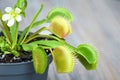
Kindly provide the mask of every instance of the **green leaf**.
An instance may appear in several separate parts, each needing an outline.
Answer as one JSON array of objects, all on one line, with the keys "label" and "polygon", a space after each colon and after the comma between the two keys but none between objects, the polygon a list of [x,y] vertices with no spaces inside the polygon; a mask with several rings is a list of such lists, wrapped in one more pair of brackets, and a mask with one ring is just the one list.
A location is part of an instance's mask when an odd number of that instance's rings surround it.
[{"label": "green leaf", "polygon": [[[25,28],[21,35],[19,40],[18,43],[22,42],[23,39],[29,28],[29,26],[26,28]],[[46,22],[48,20],[43,19],[43,20],[35,22],[32,26],[31,28],[33,28]]]},{"label": "green leaf", "polygon": [[4,47],[5,43],[5,39],[4,41],[3,37],[0,37],[0,48],[3,47]]},{"label": "green leaf", "polygon": [[43,9],[44,7],[43,3],[40,8],[36,14],[35,15],[30,25],[30,26],[27,27],[23,32],[20,37],[18,44],[22,44],[25,40],[30,31],[34,24],[34,23]]},{"label": "green leaf", "polygon": [[37,44],[43,46],[47,46],[52,48],[56,48],[56,47],[64,44],[54,40],[41,40],[39,41],[32,42],[29,44]]},{"label": "green leaf", "polygon": [[10,43],[11,45],[12,41],[11,36],[9,31],[9,27],[7,26],[6,22],[2,21],[2,11],[0,9],[0,19],[3,26],[2,28],[3,30],[2,31],[5,36],[6,36],[8,43]]},{"label": "green leaf", "polygon": [[6,52],[4,51],[9,51],[10,53],[10,45],[8,43],[7,44],[5,40],[2,46],[1,44],[1,51]]},{"label": "green leaf", "polygon": [[88,63],[88,62],[82,55],[78,54],[77,53],[77,57],[78,59],[87,70],[95,70],[97,66],[97,62],[95,63],[91,63],[93,64]]},{"label": "green leaf", "polygon": [[12,39],[10,33],[9,28],[6,23],[7,22],[5,22],[1,20],[3,26],[4,26],[2,31],[5,37],[6,37],[9,44],[12,44]]},{"label": "green leaf", "polygon": [[33,62],[36,73],[43,74],[45,71],[47,67],[48,62],[48,58],[46,53],[44,49],[40,47],[35,48],[32,52]]},{"label": "green leaf", "polygon": [[50,11],[49,12],[47,16],[48,20],[50,21],[56,16],[62,16],[66,18],[67,20],[71,22],[73,19],[73,17],[71,13],[69,13],[71,12],[64,8],[54,8]]},{"label": "green leaf", "polygon": [[42,24],[47,22],[47,20],[46,19],[42,19],[44,20],[37,21],[33,24],[32,28],[33,28]]},{"label": "green leaf", "polygon": [[91,70],[94,69],[92,70],[96,69],[96,68],[98,61],[97,51],[90,45],[88,44],[82,44],[78,46],[77,50],[77,54],[76,55],[78,59],[83,65],[87,70]]},{"label": "green leaf", "polygon": [[69,50],[73,53],[75,53],[76,49],[76,47],[75,47],[70,44],[65,42],[64,45],[69,48]]},{"label": "green leaf", "polygon": [[23,50],[27,51],[31,51],[37,47],[39,46],[36,44],[22,44],[22,46]]},{"label": "green leaf", "polygon": [[2,11],[0,9],[0,19],[2,19]]},{"label": "green leaf", "polygon": [[13,50],[12,53],[14,55],[17,57],[20,55],[17,51]]},{"label": "green leaf", "polygon": [[27,0],[18,0],[16,4],[15,3],[15,7],[17,7],[23,10],[22,11],[23,14],[27,6]]},{"label": "green leaf", "polygon": [[15,47],[17,43],[18,33],[18,22],[14,22],[16,23],[11,27],[10,26],[10,30],[12,41],[12,48],[14,48]]},{"label": "green leaf", "polygon": [[4,54],[11,54],[11,52],[9,51],[4,51]]},{"label": "green leaf", "polygon": [[29,37],[28,36],[24,42],[25,43],[27,43],[32,40],[36,38],[37,35],[39,35],[39,33],[47,29],[46,27],[43,27],[39,29],[34,33],[32,33]]},{"label": "green leaf", "polygon": [[10,45],[12,41],[11,37],[8,26],[7,25],[3,20],[2,22],[2,11],[0,9],[0,19],[3,26],[2,29],[4,30],[2,30],[4,35],[6,36],[8,43],[10,43]]},{"label": "green leaf", "polygon": [[27,32],[29,27],[27,27],[27,29],[26,27],[20,36],[19,41],[18,39],[18,43],[19,45],[22,41],[24,37]]},{"label": "green leaf", "polygon": [[69,73],[73,71],[74,65],[74,56],[66,46],[62,45],[63,46],[59,46],[54,49],[52,53],[54,62],[56,67],[57,72],[62,73]]}]

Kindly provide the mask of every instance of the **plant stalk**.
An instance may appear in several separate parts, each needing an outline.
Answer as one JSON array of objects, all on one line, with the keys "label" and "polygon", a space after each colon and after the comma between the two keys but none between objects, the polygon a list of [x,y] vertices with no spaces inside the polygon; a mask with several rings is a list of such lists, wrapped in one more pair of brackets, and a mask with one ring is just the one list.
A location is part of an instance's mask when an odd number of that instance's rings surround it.
[{"label": "plant stalk", "polygon": [[40,8],[34,17],[29,27],[28,28],[28,29],[21,43],[21,44],[24,43],[25,40],[32,27],[34,23],[43,9],[44,5],[42,4]]},{"label": "plant stalk", "polygon": [[29,39],[27,39],[24,43],[24,44],[27,43],[36,38],[40,38],[38,37],[43,38],[49,38],[54,39],[60,42],[64,42],[65,41],[57,37],[49,35],[43,35],[39,34]]},{"label": "plant stalk", "polygon": [[27,38],[26,39],[25,41],[31,39],[29,40],[34,39],[34,36],[47,29],[45,28],[47,27],[43,27],[41,28],[34,33],[32,34]]}]

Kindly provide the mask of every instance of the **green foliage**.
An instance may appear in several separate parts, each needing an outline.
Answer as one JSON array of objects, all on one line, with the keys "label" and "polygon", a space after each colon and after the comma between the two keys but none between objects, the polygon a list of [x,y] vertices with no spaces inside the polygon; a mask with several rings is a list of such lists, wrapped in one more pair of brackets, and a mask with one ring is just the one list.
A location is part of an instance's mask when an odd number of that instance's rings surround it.
[{"label": "green foliage", "polygon": [[17,50],[12,50],[11,53],[17,57],[20,55],[19,52],[15,51]]},{"label": "green foliage", "polygon": [[32,28],[38,27],[40,25],[44,23],[48,22],[47,19],[42,19],[44,20],[37,21],[33,24]]},{"label": "green foliage", "polygon": [[44,72],[46,69],[48,61],[48,58],[46,53],[44,49],[40,47],[38,47],[33,50],[32,51],[33,62],[36,73],[40,73],[40,74],[44,73]]},{"label": "green foliage", "polygon": [[26,14],[25,16],[25,10],[27,6],[27,0],[18,0],[14,7],[18,7],[18,8],[22,9],[21,15],[22,14],[25,18]]},{"label": "green foliage", "polygon": [[17,0],[17,4],[16,2],[15,7],[19,7],[20,8],[24,11],[26,9],[27,5],[27,0]]},{"label": "green foliage", "polygon": [[62,73],[69,73],[73,71],[75,61],[74,63],[74,56],[71,52],[65,45],[61,45],[61,46],[56,47],[53,51],[52,53],[54,62],[56,67],[57,72]]},{"label": "green foliage", "polygon": [[43,46],[51,47],[52,48],[56,48],[58,46],[63,45],[63,43],[53,40],[39,40],[41,41],[37,41],[30,43],[33,44],[37,44]]},{"label": "green foliage", "polygon": [[37,47],[39,46],[36,44],[22,44],[22,46],[23,50],[27,51],[31,51]]},{"label": "green foliage", "polygon": [[13,50],[11,50],[10,45],[7,43],[5,38],[4,37],[0,37],[0,48],[1,52],[3,52],[5,54],[12,54],[16,56],[17,58],[19,55],[19,53],[17,51]]},{"label": "green foliage", "polygon": [[61,16],[65,18],[69,21],[71,22],[73,20],[73,16],[72,15],[67,9],[63,8],[52,8],[54,9],[50,10],[47,17],[50,22],[54,17],[59,16]]},{"label": "green foliage", "polygon": [[5,41],[2,36],[1,38],[0,36],[0,48],[4,47]]},{"label": "green foliage", "polygon": [[56,48],[56,47],[64,44],[55,40],[38,40],[40,41],[36,41],[26,44],[22,44],[22,48],[26,51],[31,51],[35,48],[39,46],[38,45],[45,48]]},{"label": "green foliage", "polygon": [[96,50],[90,45],[88,44],[82,44],[78,46],[77,50],[77,54],[76,55],[78,59],[84,66],[87,70],[96,69],[97,64],[98,62],[98,58]]},{"label": "green foliage", "polygon": [[[16,20],[13,26],[9,27],[7,24],[8,21],[3,21],[2,18],[3,14],[4,15],[0,9],[0,20],[2,24],[2,35],[0,37],[0,53],[7,54],[12,54],[17,57],[19,57],[22,51],[31,52],[34,66],[36,73],[40,73],[40,74],[44,73],[45,70],[47,66],[48,62],[47,52],[45,51],[46,49],[49,50],[52,55],[58,72],[64,73],[68,73],[72,71],[74,66],[74,57],[77,57],[78,59],[83,65],[87,70],[91,70],[96,69],[97,64],[98,62],[98,58],[96,50],[91,46],[87,44],[82,44],[77,47],[77,48],[68,43],[62,38],[58,36],[55,36],[55,35],[50,29],[52,22],[51,21],[53,18],[58,16],[63,18],[64,21],[64,19],[69,21],[70,23],[73,19],[73,17],[72,15],[67,9],[63,8],[55,8],[49,11],[48,15],[47,15],[46,19],[37,20],[38,17],[42,11],[44,7],[43,3],[40,8],[33,18],[33,19],[28,27],[27,26],[19,36],[19,24]],[[25,10],[27,6],[27,0],[17,0],[17,2],[14,7],[15,10],[17,6],[19,9],[20,7],[21,13],[20,11],[20,15],[23,15],[25,18]],[[36,27],[40,27],[38,30],[33,33],[30,33],[31,29]],[[52,33],[50,34],[52,35],[42,34],[40,33],[46,30]],[[41,25],[45,23],[51,23],[48,27],[43,26],[42,28]],[[65,28],[69,29],[70,26],[63,26],[61,30],[65,30]],[[59,25],[60,24],[55,23],[53,26]],[[65,37],[68,34],[64,34]],[[60,30],[56,30],[59,31],[61,31]],[[59,27],[61,26],[57,26]],[[53,28],[55,27],[51,27]]]},{"label": "green foliage", "polygon": [[34,23],[41,12],[44,7],[43,3],[40,8],[34,17],[30,25],[25,29],[21,35],[20,40],[19,38],[19,43],[17,44],[22,44],[26,38],[31,29],[34,25]]},{"label": "green foliage", "polygon": [[5,22],[0,19],[2,23],[2,24],[4,27],[2,31],[5,37],[7,38],[7,42],[10,44],[12,44],[12,41],[10,33],[9,28]]},{"label": "green foliage", "polygon": [[[10,30],[12,41],[12,48],[15,48],[16,44],[17,46],[18,34],[18,22],[14,22],[16,23],[11,27],[10,26]],[[14,33],[16,34],[13,34]]]},{"label": "green foliage", "polygon": [[0,20],[2,17],[2,11],[0,9]]}]

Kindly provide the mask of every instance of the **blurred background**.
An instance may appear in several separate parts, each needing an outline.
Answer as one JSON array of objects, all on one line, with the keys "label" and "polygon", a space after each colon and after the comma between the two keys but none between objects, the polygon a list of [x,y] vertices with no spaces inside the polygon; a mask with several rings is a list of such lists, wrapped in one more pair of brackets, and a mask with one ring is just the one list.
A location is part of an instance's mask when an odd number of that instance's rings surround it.
[{"label": "blurred background", "polygon": [[[53,62],[52,63],[49,68],[48,79],[49,80],[120,80],[120,0],[28,0],[28,6],[26,12],[27,15],[25,19],[24,18],[21,24],[20,29],[21,30],[23,30],[31,21],[34,15],[37,11],[42,3],[46,6],[45,7],[39,18],[39,19],[44,18],[46,17],[47,13],[51,8],[56,7],[62,7],[66,8],[71,11],[74,17],[74,21],[72,23],[73,33],[65,38],[70,43],[75,46],[77,46],[82,43],[88,43],[94,46],[95,46],[98,51],[99,55],[99,61],[97,70],[92,71],[88,71],[76,60],[75,59],[76,64],[73,72],[69,74],[61,74],[56,72]],[[13,4],[18,0],[0,0],[0,9],[4,10],[5,7],[9,6],[13,6]],[[32,29],[32,32],[38,29],[36,28],[37,29]]]}]

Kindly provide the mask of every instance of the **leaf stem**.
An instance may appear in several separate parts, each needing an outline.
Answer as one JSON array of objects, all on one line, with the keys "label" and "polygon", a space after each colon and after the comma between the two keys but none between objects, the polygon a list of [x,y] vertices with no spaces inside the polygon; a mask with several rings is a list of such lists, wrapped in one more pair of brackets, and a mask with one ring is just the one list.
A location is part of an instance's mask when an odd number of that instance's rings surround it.
[{"label": "leaf stem", "polygon": [[31,38],[34,39],[34,36],[47,29],[46,27],[43,27],[41,28],[34,33],[32,34],[27,38],[26,39],[25,41],[31,39]]},{"label": "leaf stem", "polygon": [[50,47],[49,51],[50,49],[51,54],[53,57],[54,60],[54,55],[52,49]]},{"label": "leaf stem", "polygon": [[[25,35],[28,30],[29,26],[26,28],[25,28],[21,35],[19,39],[18,44],[22,44],[21,43]],[[43,20],[38,21],[33,24],[32,28],[37,27],[39,25],[43,24],[47,22],[47,19],[43,19]]]},{"label": "leaf stem", "polygon": [[12,49],[14,49],[17,44],[18,36],[18,30],[19,26],[18,28],[19,23],[18,22],[14,22],[16,23],[11,27],[10,28],[10,32],[12,40]]},{"label": "leaf stem", "polygon": [[43,19],[39,21],[37,21],[35,22],[32,27],[33,28],[42,24],[48,22],[48,20],[47,19]]},{"label": "leaf stem", "polygon": [[9,42],[7,43],[12,44],[12,39],[10,34],[9,29],[5,22],[4,23],[1,19],[1,21],[4,27],[3,32],[3,33],[7,38],[9,41]]},{"label": "leaf stem", "polygon": [[28,29],[21,43],[22,44],[25,40],[32,27],[34,23],[43,9],[44,5],[42,4],[40,8],[34,17],[29,27],[28,28]]},{"label": "leaf stem", "polygon": [[33,39],[41,37],[39,38],[49,38],[54,39],[58,41],[63,43],[65,41],[57,37],[49,35],[45,35],[37,34],[39,35],[34,36],[31,38],[25,41],[24,44],[27,43]]}]

